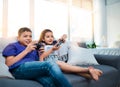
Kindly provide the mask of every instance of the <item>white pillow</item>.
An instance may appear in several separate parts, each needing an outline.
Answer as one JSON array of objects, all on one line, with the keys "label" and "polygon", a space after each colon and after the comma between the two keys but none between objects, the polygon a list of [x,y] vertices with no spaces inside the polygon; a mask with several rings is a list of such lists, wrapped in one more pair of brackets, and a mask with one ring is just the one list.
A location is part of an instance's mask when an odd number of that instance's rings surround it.
[{"label": "white pillow", "polygon": [[59,51],[58,49],[59,55],[60,56],[62,56],[68,54],[69,47],[69,43],[71,42],[67,41],[66,42],[61,44],[60,47]]},{"label": "white pillow", "polygon": [[75,45],[73,46],[71,46],[69,50],[68,56],[69,58],[68,63],[74,65],[99,65],[94,56],[92,52],[92,50],[80,47],[79,47]]},{"label": "white pillow", "polygon": [[9,70],[6,64],[5,64],[1,62],[0,63],[0,77],[11,78],[11,79],[15,79],[9,71]]},{"label": "white pillow", "polygon": [[60,47],[60,49],[58,51],[59,57],[60,55],[59,60],[66,62],[68,61],[68,56],[69,44],[71,42],[67,41],[66,42],[61,44]]}]

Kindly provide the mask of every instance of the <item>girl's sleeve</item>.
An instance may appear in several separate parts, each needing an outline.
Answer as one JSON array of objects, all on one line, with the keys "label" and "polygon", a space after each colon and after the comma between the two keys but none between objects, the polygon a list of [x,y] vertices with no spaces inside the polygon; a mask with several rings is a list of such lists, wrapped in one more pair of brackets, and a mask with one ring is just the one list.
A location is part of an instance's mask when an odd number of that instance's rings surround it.
[{"label": "girl's sleeve", "polygon": [[15,56],[16,54],[15,46],[13,44],[9,44],[9,45],[5,47],[2,53],[3,56],[6,57],[11,56]]}]

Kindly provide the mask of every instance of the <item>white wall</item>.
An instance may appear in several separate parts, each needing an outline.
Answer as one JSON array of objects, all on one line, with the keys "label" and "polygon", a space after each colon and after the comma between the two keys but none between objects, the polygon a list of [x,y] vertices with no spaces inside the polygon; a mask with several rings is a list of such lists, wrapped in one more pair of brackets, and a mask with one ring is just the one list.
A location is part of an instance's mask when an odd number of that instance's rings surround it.
[{"label": "white wall", "polygon": [[108,39],[109,47],[112,47],[115,42],[116,41],[120,41],[120,9],[119,11],[120,5],[120,0],[107,0],[107,6],[106,4],[107,12],[107,32],[108,30],[107,35]]}]

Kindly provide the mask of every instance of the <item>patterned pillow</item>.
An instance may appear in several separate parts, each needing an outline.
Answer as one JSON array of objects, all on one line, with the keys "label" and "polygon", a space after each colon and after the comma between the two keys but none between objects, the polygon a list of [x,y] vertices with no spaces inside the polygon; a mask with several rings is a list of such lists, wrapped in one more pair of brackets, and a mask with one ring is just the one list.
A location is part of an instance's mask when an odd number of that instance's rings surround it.
[{"label": "patterned pillow", "polygon": [[59,60],[66,62],[68,61],[68,56],[69,44],[71,42],[67,42],[66,40],[66,42],[60,45],[61,46],[59,50],[58,51],[60,58],[59,56]]}]

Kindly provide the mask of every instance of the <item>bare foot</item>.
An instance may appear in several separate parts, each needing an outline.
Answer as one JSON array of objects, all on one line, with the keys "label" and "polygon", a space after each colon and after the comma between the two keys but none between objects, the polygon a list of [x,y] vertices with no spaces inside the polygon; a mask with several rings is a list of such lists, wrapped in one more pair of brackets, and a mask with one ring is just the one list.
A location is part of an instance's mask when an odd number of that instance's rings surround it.
[{"label": "bare foot", "polygon": [[101,76],[103,72],[102,71],[98,69],[93,69],[95,70],[97,75],[100,76]]},{"label": "bare foot", "polygon": [[92,67],[88,67],[89,71],[89,72],[91,75],[93,79],[97,81],[99,78],[100,77],[96,74],[96,70]]},{"label": "bare foot", "polygon": [[88,68],[94,68],[95,71],[98,76],[100,76],[104,73],[99,69],[95,69],[95,68],[91,66]]}]

